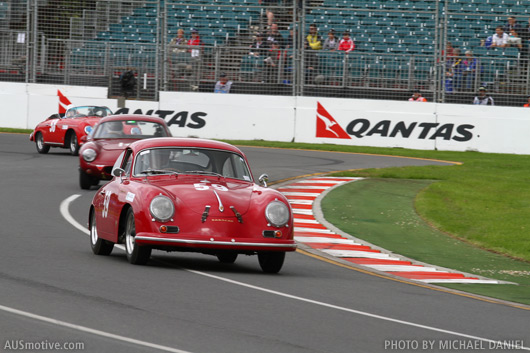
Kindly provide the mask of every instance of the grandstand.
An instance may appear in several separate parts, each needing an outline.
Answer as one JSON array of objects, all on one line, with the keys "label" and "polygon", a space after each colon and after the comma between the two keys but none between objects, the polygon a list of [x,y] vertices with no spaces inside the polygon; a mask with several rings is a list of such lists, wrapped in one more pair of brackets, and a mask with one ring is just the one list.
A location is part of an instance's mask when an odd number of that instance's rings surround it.
[{"label": "grandstand", "polygon": [[[280,0],[273,8],[283,36],[288,39],[293,31],[293,44],[282,51],[280,64],[272,79],[262,83],[266,65],[262,59],[248,54],[254,34],[267,31],[265,9],[258,0],[128,1],[100,0],[90,8],[77,8],[82,1],[71,1],[72,8],[65,12],[69,33],[53,32],[53,2],[40,0],[37,6],[30,2],[0,2],[0,39],[8,50],[0,56],[0,79],[8,80],[110,86],[109,95],[119,95],[119,74],[125,70],[133,69],[145,84],[138,86],[137,99],[156,99],[158,90],[211,91],[220,71],[227,72],[234,83],[234,93],[308,95],[373,98],[405,99],[412,88],[420,88],[428,99],[443,102],[468,102],[479,86],[485,86],[499,97],[498,102],[517,105],[521,97],[530,93],[529,71],[519,48],[485,48],[484,43],[498,25],[505,25],[507,16],[513,14],[525,27],[530,16],[530,4],[523,0],[326,0],[304,1]],[[318,67],[309,75],[304,64],[310,52],[303,45],[308,26],[316,23],[322,38],[332,28],[337,34],[349,30],[357,47],[353,53],[317,51]],[[480,64],[479,75],[465,88],[447,84],[447,41],[463,52],[471,49]],[[202,42],[200,60],[193,60],[186,48],[173,48],[168,45],[179,29],[184,29],[188,37],[192,28],[199,32]],[[28,13],[24,26],[29,40],[21,42],[19,30],[13,21],[21,18],[21,9]],[[39,22],[33,22],[31,14],[36,14]]]}]

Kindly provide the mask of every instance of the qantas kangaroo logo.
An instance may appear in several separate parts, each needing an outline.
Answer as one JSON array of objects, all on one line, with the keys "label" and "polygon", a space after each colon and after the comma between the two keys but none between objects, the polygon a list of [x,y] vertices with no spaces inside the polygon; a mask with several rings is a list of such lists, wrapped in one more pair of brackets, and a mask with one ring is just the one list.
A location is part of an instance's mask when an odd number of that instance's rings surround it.
[{"label": "qantas kangaroo logo", "polygon": [[66,96],[64,96],[60,90],[57,90],[57,94],[59,98],[59,102],[58,111],[59,114],[65,114],[66,112],[66,107],[71,104],[72,104]]},{"label": "qantas kangaroo logo", "polygon": [[327,138],[352,139],[335,120],[319,102],[317,102],[317,108],[316,131],[316,137]]}]

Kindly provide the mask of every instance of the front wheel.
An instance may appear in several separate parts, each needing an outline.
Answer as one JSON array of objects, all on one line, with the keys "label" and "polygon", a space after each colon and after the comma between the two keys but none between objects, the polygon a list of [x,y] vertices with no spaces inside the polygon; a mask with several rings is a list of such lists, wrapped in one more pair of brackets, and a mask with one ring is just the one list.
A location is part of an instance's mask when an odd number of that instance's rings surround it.
[{"label": "front wheel", "polygon": [[266,273],[278,273],[281,269],[283,265],[285,257],[285,252],[258,252],[258,258],[261,269]]},{"label": "front wheel", "polygon": [[49,152],[51,146],[45,145],[42,133],[40,132],[38,132],[35,137],[36,148],[39,154],[45,154]]},{"label": "front wheel", "polygon": [[94,254],[99,255],[108,255],[113,251],[114,243],[108,241],[103,239],[99,238],[97,230],[96,221],[96,215],[94,210],[91,215],[90,228],[90,241],[92,250]]},{"label": "front wheel", "polygon": [[80,148],[77,137],[75,133],[76,132],[71,132],[69,135],[68,141],[70,153],[71,155],[76,156],[78,155],[79,149]]},{"label": "front wheel", "polygon": [[95,178],[89,175],[82,170],[80,168],[79,173],[80,173],[79,178],[79,182],[81,189],[86,190],[90,189],[92,185],[97,185]]},{"label": "front wheel", "polygon": [[127,259],[131,264],[140,265],[145,265],[148,261],[150,257],[151,253],[151,248],[147,246],[140,246],[136,244],[135,239],[136,232],[135,231],[135,222],[133,209],[129,208],[127,212],[125,228],[125,247],[126,251]]}]

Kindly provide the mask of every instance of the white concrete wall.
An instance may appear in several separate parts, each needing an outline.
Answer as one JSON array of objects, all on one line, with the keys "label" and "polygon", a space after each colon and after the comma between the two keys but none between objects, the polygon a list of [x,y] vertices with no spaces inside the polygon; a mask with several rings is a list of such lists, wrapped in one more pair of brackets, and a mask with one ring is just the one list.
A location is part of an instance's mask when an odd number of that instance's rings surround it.
[{"label": "white concrete wall", "polygon": [[166,120],[175,136],[194,136],[204,138],[286,141],[420,149],[432,149],[462,151],[471,150],[483,152],[530,154],[530,144],[527,139],[530,129],[530,108],[425,103],[375,100],[243,95],[204,93],[160,92],[160,102],[127,100],[125,109],[118,109],[116,99],[107,99],[107,88],[9,83],[0,83],[0,103],[4,110],[0,117],[0,127],[32,129],[37,123],[58,111],[58,89],[75,105],[87,104],[104,105],[119,113],[158,115]]}]

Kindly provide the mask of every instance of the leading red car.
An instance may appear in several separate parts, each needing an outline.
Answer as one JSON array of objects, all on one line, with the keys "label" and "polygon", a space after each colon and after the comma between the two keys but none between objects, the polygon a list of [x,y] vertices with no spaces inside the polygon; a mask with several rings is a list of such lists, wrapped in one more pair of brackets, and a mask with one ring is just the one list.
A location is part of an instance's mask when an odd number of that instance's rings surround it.
[{"label": "leading red car", "polygon": [[51,147],[69,148],[71,155],[77,155],[80,147],[83,143],[84,138],[91,132],[93,127],[101,118],[112,114],[112,112],[108,107],[98,106],[77,106],[73,107],[69,107],[64,115],[54,114],[44,121],[38,124],[30,136],[30,141],[34,141],[38,152],[44,154],[48,153]]},{"label": "leading red car", "polygon": [[101,119],[95,127],[93,132],[87,138],[87,142],[83,144],[79,152],[79,182],[81,189],[90,189],[91,186],[98,184],[100,180],[108,180],[112,179],[111,170],[117,158],[126,147],[133,142],[142,139],[156,137],[170,137],[171,133],[163,118],[158,117],[139,115],[113,115]]},{"label": "leading red car", "polygon": [[296,251],[296,244],[293,238],[293,220],[292,211],[287,199],[278,191],[255,184],[245,156],[239,149],[232,145],[216,141],[188,138],[153,138],[138,141],[130,144],[118,158],[112,172],[115,177],[112,181],[101,187],[93,199],[89,214],[90,241],[93,252],[99,255],[109,255],[116,243],[125,244],[127,259],[132,264],[144,264],[148,262],[152,249],[171,251],[189,251],[215,255],[221,262],[233,263],[239,254],[257,255],[262,271],[269,273],[278,273],[282,268],[286,252]]}]

